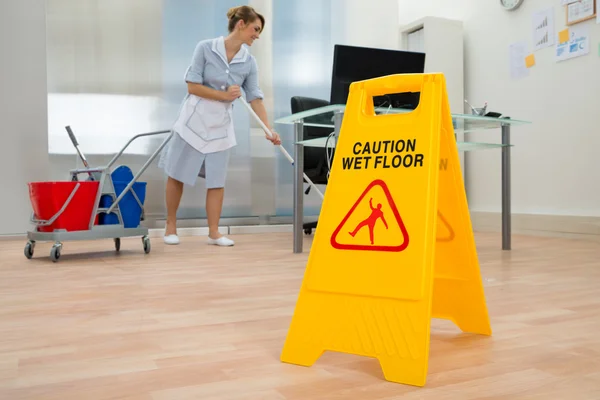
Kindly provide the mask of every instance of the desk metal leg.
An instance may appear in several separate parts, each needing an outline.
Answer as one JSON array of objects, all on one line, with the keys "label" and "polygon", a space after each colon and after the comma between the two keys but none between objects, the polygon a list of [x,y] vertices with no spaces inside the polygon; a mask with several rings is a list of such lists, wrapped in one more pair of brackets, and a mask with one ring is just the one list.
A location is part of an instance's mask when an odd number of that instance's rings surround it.
[{"label": "desk metal leg", "polygon": [[338,141],[344,114],[343,111],[336,111],[334,115],[334,129],[335,145],[336,143],[336,146]]},{"label": "desk metal leg", "polygon": [[298,143],[299,141],[303,140],[303,121],[296,121],[294,125],[294,159],[293,200],[293,253],[303,253],[303,195],[304,197],[303,183],[304,179],[303,174],[303,145]]},{"label": "desk metal leg", "polygon": [[501,126],[502,143],[505,147],[502,147],[502,250],[511,250],[511,183],[510,136],[510,125],[506,124]]}]

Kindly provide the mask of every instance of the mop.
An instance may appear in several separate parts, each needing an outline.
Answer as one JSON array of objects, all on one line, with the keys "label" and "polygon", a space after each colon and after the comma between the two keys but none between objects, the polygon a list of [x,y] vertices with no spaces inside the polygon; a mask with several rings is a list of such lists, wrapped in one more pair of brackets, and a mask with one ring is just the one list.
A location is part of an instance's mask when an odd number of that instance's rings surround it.
[{"label": "mop", "polygon": [[[241,97],[239,97],[240,102],[243,103],[249,112],[259,124],[261,126],[265,133],[269,135],[270,138],[274,136],[268,128],[258,116],[251,107],[249,103],[248,103]],[[304,172],[303,176],[306,181],[320,196],[323,200],[324,195],[308,177]],[[290,155],[285,149],[285,148],[280,145],[276,146],[280,149],[283,154],[289,161],[294,166],[294,160]]]}]

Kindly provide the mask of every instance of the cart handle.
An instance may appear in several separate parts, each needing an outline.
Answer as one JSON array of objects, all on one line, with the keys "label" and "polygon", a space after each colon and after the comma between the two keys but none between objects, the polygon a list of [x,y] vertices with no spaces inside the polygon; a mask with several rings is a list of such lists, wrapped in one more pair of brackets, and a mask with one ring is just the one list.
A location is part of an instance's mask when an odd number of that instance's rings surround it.
[{"label": "cart handle", "polygon": [[[166,145],[171,139],[174,133],[172,130],[137,135],[131,139],[128,144],[136,138],[136,137],[143,136],[153,135],[165,133],[169,133],[169,135],[165,138],[161,144],[141,168],[140,170],[133,178],[122,192],[112,204],[107,211],[107,215],[111,213],[117,205],[127,193],[130,189],[139,204],[142,208],[143,213],[143,206],[135,194],[133,190],[131,190],[133,185],[139,178],[153,161],[160,152]],[[109,168],[114,161],[116,161],[117,155],[106,168]],[[122,153],[125,148],[120,152]]]},{"label": "cart handle", "polygon": [[36,219],[33,212],[30,221],[38,226],[47,226],[53,224],[58,217],[64,212],[69,204],[73,198],[75,194],[81,185],[78,181],[71,193],[59,211],[52,217],[48,220],[42,220]]},{"label": "cart handle", "polygon": [[132,137],[126,144],[111,160],[106,167],[106,169],[109,169],[117,160],[123,153],[130,144],[135,140],[140,137],[157,135],[161,134],[170,133],[172,132],[169,130],[164,130],[162,131],[158,131],[139,134]]}]

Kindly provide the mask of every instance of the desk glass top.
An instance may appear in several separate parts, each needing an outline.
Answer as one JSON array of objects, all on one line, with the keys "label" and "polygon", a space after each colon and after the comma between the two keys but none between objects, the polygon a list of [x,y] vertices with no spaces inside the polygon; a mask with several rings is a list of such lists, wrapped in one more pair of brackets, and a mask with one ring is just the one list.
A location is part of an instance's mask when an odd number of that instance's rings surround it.
[{"label": "desk glass top", "polygon": [[[333,117],[335,112],[343,112],[345,109],[345,105],[330,105],[297,113],[278,119],[274,123],[283,124],[293,124],[297,121],[303,120],[305,126],[321,127],[334,129]],[[521,120],[481,116],[470,114],[452,114],[452,118],[455,131],[460,131],[465,133],[479,130],[500,128],[503,124],[512,125],[519,125],[528,124],[531,122]],[[407,113],[413,111],[408,109],[386,108],[377,108],[376,112],[381,114],[390,113]]]},{"label": "desk glass top", "polygon": [[[457,147],[458,151],[462,152],[479,150],[488,149],[492,149],[510,146],[512,145],[507,145],[491,143],[463,142],[457,142]],[[329,148],[335,148],[335,139],[332,135],[331,137],[322,137],[313,139],[305,140],[296,142],[306,147]]]}]

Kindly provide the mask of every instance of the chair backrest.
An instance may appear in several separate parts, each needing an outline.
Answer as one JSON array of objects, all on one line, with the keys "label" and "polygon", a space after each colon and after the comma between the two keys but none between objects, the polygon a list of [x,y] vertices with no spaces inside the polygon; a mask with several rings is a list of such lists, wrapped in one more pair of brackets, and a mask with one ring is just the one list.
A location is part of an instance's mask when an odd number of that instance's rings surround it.
[{"label": "chair backrest", "polygon": [[[319,166],[325,167],[323,173],[327,174],[327,153],[325,148],[304,147],[304,170],[317,168]],[[300,96],[295,96],[291,98],[291,110],[292,114],[329,105],[329,101],[320,99]],[[316,127],[308,126],[304,126],[303,135],[303,140],[312,139],[322,137],[327,137],[334,130],[331,128]],[[324,114],[322,119],[324,123],[332,124],[332,121],[326,121],[327,117],[331,118],[331,115]],[[311,117],[309,122],[316,122],[320,117]]]},{"label": "chair backrest", "polygon": [[[329,101],[315,98],[297,96],[291,97],[291,110],[293,114],[304,111],[326,106],[330,104]],[[331,133],[332,129],[328,128],[304,126],[304,139],[308,139],[328,136]],[[318,120],[319,116],[309,118],[311,122]],[[327,115],[323,114],[322,119],[327,118]]]}]

